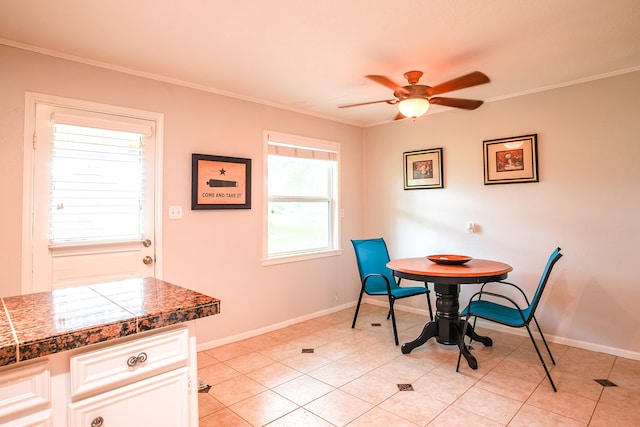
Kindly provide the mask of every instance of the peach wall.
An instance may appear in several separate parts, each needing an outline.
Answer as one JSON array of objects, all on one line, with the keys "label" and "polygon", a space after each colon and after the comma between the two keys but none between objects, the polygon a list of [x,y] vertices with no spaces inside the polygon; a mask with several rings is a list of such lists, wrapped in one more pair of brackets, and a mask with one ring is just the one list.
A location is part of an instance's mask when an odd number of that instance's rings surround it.
[{"label": "peach wall", "polygon": [[[640,210],[640,168],[638,164],[640,157],[640,71],[619,76],[487,104],[473,112],[453,111],[366,129],[366,160],[365,229],[368,235],[383,235],[388,239],[392,257],[417,256],[433,253],[460,253],[475,257],[503,260],[515,268],[509,278],[534,290],[549,253],[559,245],[565,255],[557,265],[540,310],[543,327],[559,341],[640,358],[640,334],[636,328],[640,322],[638,272],[640,229],[637,223]],[[539,141],[539,183],[484,186],[482,140],[537,133]],[[404,191],[402,181],[402,152],[436,147],[444,147],[445,189]],[[475,222],[480,230],[474,234],[467,234],[466,222]],[[475,287],[463,286],[463,300]]]},{"label": "peach wall", "polygon": [[[222,314],[198,322],[198,342],[203,343],[245,333],[350,303],[356,298],[360,286],[348,238],[362,234],[362,156],[363,150],[362,129],[305,115],[51,57],[0,45],[0,167],[2,171],[2,199],[4,206],[0,223],[0,267],[3,273],[0,295],[16,295],[21,292],[22,161],[25,97],[27,91],[164,113],[163,215],[164,279],[222,299]],[[342,161],[350,166],[342,169],[341,189],[350,196],[343,199],[342,244],[346,249],[344,255],[314,260],[263,267],[260,262],[262,245],[263,133],[265,129],[340,142]],[[190,211],[191,161],[192,152],[252,158],[252,210]],[[183,220],[168,220],[168,206],[183,206]]]}]

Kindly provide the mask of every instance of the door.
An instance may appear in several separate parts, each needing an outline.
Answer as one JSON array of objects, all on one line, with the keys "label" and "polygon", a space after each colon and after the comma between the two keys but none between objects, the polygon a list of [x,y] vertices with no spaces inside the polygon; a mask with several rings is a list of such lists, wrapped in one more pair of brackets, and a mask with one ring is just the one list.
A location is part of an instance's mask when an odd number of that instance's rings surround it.
[{"label": "door", "polygon": [[132,115],[130,110],[119,112],[116,107],[102,106],[107,112],[92,106],[63,105],[49,102],[35,102],[33,153],[31,236],[32,253],[31,288],[23,290],[33,292],[145,276],[157,277],[156,186],[156,166],[157,124],[155,120]]}]

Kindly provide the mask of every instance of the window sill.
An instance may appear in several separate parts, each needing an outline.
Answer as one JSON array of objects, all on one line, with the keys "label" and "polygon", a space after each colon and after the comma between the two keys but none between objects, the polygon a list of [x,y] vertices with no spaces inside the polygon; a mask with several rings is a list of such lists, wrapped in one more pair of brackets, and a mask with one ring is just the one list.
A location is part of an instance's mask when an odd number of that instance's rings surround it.
[{"label": "window sill", "polygon": [[315,252],[302,254],[279,256],[281,257],[275,257],[267,258],[262,260],[262,266],[267,266],[295,262],[304,261],[313,259],[337,256],[341,255],[343,253],[343,249],[335,249],[331,250],[321,251]]}]

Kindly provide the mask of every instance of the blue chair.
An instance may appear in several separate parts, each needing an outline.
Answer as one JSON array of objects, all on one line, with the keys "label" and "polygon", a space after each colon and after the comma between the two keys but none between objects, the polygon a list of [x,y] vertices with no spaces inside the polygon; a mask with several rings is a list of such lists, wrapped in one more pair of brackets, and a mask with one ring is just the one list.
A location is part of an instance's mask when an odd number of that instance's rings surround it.
[{"label": "blue chair", "polygon": [[[514,284],[505,281],[489,282],[508,286],[517,290],[523,296],[527,306],[523,308],[514,299],[498,293],[485,291],[485,287],[488,283],[483,284],[480,291],[471,296],[468,306],[461,311],[461,316],[466,316],[462,334],[464,340],[470,316],[474,318],[474,327],[477,317],[515,328],[525,327],[554,391],[557,391],[548,369],[532,334],[529,325],[532,319],[536,326],[553,364],[555,365],[555,361],[534,314],[555,263],[563,256],[560,252],[560,247],[553,251],[548,260],[537,288],[530,303],[524,291]],[[485,299],[485,297],[504,302],[504,304]],[[458,371],[460,364],[460,352],[456,369]]]},{"label": "blue chair", "polygon": [[386,265],[390,260],[386,243],[382,238],[373,238],[375,239],[357,240],[351,240],[354,249],[362,285],[353,321],[352,328],[355,326],[363,294],[380,296],[384,295],[388,296],[389,304],[389,309],[387,320],[391,317],[396,346],[399,344],[394,311],[394,303],[398,299],[425,294],[427,298],[430,320],[434,320],[429,296],[430,292],[426,283],[424,287],[399,287],[401,279],[396,282],[391,270]]}]

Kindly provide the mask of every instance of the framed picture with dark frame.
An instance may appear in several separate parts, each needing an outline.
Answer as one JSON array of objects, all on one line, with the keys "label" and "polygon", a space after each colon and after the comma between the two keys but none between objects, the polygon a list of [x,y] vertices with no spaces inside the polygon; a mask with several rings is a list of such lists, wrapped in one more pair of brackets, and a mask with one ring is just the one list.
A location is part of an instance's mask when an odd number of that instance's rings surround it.
[{"label": "framed picture with dark frame", "polygon": [[251,159],[211,155],[199,154],[192,154],[192,186],[191,209],[196,210],[231,209],[251,209]]},{"label": "framed picture with dark frame", "polygon": [[503,138],[483,141],[484,175],[484,185],[534,182],[538,182],[537,134],[531,134],[507,138]]},{"label": "framed picture with dark frame", "polygon": [[444,188],[443,159],[443,148],[428,149],[408,152],[403,152],[404,164],[404,190],[419,189]]}]

